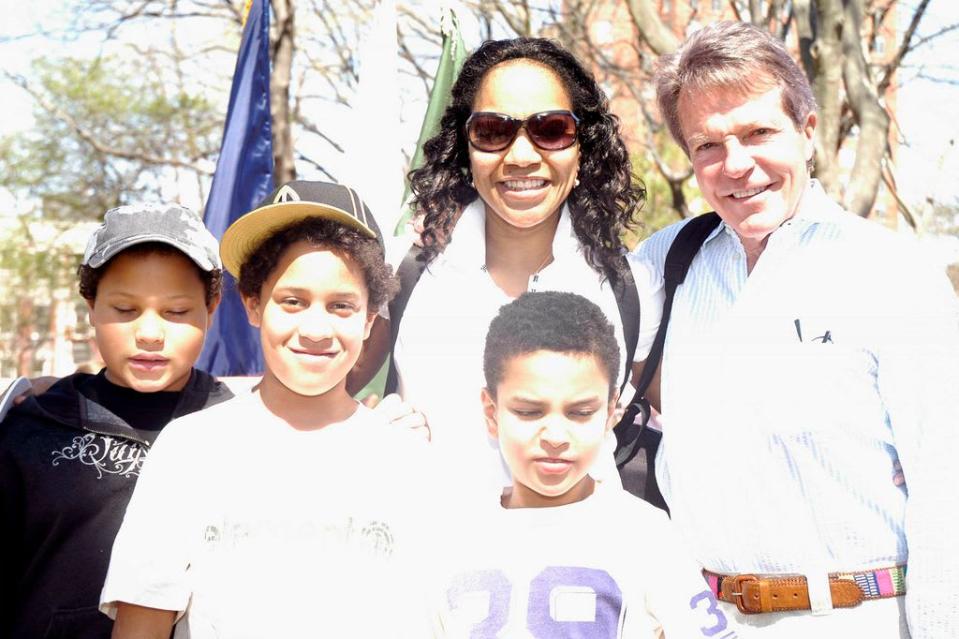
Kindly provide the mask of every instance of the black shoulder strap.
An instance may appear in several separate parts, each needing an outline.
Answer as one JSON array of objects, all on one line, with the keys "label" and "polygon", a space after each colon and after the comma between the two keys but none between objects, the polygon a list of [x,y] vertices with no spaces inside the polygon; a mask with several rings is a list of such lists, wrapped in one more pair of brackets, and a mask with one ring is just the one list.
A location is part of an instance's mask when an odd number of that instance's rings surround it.
[{"label": "black shoulder strap", "polygon": [[390,316],[390,345],[389,366],[384,395],[395,392],[398,385],[397,371],[393,361],[392,350],[395,346],[399,331],[400,322],[414,288],[426,267],[426,263],[419,259],[423,248],[414,244],[410,248],[397,270],[397,275],[400,281],[400,289],[388,305]]},{"label": "black shoulder strap", "polygon": [[[646,425],[650,416],[649,405],[645,395],[662,357],[675,291],[683,282],[694,258],[709,235],[721,223],[717,213],[711,212],[693,218],[681,229],[671,244],[665,260],[664,271],[665,300],[658,330],[645,364],[643,372],[636,386],[634,396],[627,408],[623,418],[614,429],[617,439],[616,462],[620,468],[630,461],[640,449],[635,444]],[[636,423],[636,415],[642,415],[641,419]]]},{"label": "black shoulder strap", "polygon": [[626,256],[621,256],[619,273],[606,273],[615,296],[624,334],[624,341],[626,349],[625,358],[625,378],[619,390],[621,395],[632,374],[632,363],[638,342],[640,319],[640,303],[634,279]]}]

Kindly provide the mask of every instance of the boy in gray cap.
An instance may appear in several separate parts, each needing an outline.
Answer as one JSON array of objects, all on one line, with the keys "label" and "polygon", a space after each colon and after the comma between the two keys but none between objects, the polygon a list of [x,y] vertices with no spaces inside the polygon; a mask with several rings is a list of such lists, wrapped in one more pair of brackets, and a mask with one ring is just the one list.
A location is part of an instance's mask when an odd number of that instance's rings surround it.
[{"label": "boy in gray cap", "polygon": [[171,420],[230,398],[230,390],[207,374],[193,368],[219,298],[222,274],[217,242],[194,212],[176,205],[136,205],[111,209],[90,239],[78,272],[80,294],[87,300],[97,345],[107,366],[96,375],[77,373],[62,379],[42,395],[28,397],[0,423],[0,637],[60,636],[78,638],[110,637],[112,622],[96,610],[111,548],[145,456],[160,430]]}]

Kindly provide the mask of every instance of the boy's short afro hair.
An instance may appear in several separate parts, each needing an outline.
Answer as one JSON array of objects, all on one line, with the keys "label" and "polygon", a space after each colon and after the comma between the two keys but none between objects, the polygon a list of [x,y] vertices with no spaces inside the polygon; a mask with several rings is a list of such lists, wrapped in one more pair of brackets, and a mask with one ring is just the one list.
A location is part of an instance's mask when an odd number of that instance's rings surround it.
[{"label": "boy's short afro hair", "polygon": [[531,292],[522,295],[512,302],[502,307],[490,324],[484,352],[484,371],[487,389],[495,397],[497,385],[502,381],[506,367],[513,357],[543,350],[564,353],[594,356],[608,378],[611,398],[615,393],[620,364],[620,350],[615,337],[614,327],[596,304],[577,294],[562,292]]},{"label": "boy's short afro hair", "polygon": [[316,247],[330,250],[352,260],[362,271],[368,291],[368,312],[375,312],[395,295],[399,287],[399,283],[390,266],[385,263],[383,249],[376,239],[364,236],[360,232],[337,221],[318,217],[311,217],[293,223],[279,230],[259,244],[241,266],[237,285],[240,292],[245,297],[258,298],[264,283],[271,275],[284,251],[297,241],[305,241]]}]

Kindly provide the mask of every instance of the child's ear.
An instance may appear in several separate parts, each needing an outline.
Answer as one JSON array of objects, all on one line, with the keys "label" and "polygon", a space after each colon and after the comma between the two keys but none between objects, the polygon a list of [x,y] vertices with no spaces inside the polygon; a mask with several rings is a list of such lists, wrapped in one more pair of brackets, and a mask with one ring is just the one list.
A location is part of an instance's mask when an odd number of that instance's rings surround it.
[{"label": "child's ear", "polygon": [[498,440],[498,425],[496,419],[496,406],[495,401],[491,394],[487,388],[483,388],[481,392],[481,400],[489,436],[494,440]]},{"label": "child's ear", "polygon": [[616,392],[607,404],[607,408],[606,433],[609,433],[615,426],[623,415],[623,411],[618,409],[618,392]]},{"label": "child's ear", "polygon": [[248,321],[253,327],[260,328],[261,318],[260,302],[258,298],[251,296],[242,296],[242,301],[248,317]]},{"label": "child's ear", "polygon": [[374,323],[378,314],[375,312],[367,312],[367,318],[364,329],[364,342],[370,336],[371,330]]},{"label": "child's ear", "polygon": [[94,304],[95,300],[85,299],[85,301],[88,307],[88,323],[90,327],[95,327],[94,320]]},{"label": "child's ear", "polygon": [[221,300],[221,296],[217,295],[208,305],[208,326],[212,324],[213,315],[219,304]]}]

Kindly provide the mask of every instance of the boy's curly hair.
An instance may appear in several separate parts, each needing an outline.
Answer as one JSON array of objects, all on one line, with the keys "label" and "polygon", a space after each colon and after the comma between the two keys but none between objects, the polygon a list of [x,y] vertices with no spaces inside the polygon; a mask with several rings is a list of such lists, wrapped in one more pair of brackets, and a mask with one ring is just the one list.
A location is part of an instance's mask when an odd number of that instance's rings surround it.
[{"label": "boy's curly hair", "polygon": [[299,241],[305,241],[316,247],[328,249],[354,262],[362,271],[368,291],[368,309],[373,313],[391,299],[399,289],[399,283],[390,266],[385,263],[383,249],[378,240],[361,235],[357,230],[331,220],[315,217],[298,221],[280,229],[260,243],[241,266],[237,286],[243,297],[258,298],[264,282],[269,278],[284,251],[291,245]]}]

